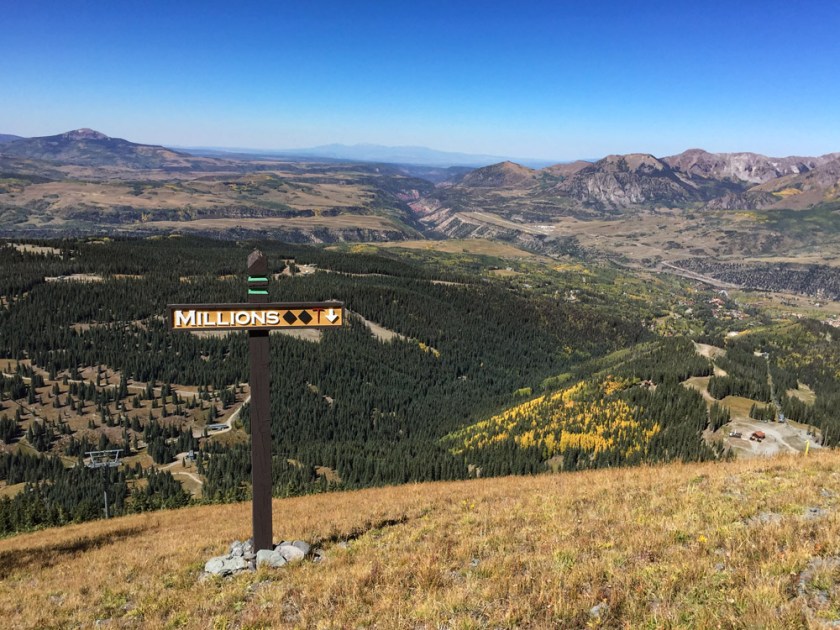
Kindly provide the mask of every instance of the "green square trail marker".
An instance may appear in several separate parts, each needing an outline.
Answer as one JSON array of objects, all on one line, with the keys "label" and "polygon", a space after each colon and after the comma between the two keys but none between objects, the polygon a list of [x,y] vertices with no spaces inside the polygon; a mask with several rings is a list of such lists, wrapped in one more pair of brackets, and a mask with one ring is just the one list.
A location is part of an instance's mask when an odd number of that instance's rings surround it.
[{"label": "green square trail marker", "polygon": [[269,343],[270,330],[307,328],[322,329],[343,327],[345,319],[344,303],[334,301],[306,303],[268,303],[268,291],[269,277],[266,257],[258,250],[254,250],[247,258],[248,288],[248,302],[241,304],[221,304],[169,305],[168,323],[172,331],[248,330],[249,339],[252,488],[253,500],[252,510],[254,550],[272,549],[271,459]]}]

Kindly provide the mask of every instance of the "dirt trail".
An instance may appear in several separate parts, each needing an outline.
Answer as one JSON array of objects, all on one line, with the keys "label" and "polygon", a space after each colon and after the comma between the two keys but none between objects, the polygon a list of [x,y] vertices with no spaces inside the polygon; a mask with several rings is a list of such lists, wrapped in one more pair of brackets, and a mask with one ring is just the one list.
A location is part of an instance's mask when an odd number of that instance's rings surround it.
[{"label": "dirt trail", "polygon": [[186,471],[177,471],[172,473],[174,476],[179,475],[183,476],[187,476],[200,485],[204,486],[204,481],[199,477],[193,473]]},{"label": "dirt trail", "polygon": [[364,318],[361,314],[348,310],[349,313],[359,318],[371,331],[375,337],[381,341],[386,342],[396,338],[402,340],[407,340],[407,337]]},{"label": "dirt trail", "polygon": [[716,288],[729,289],[734,289],[741,288],[737,285],[716,279],[715,278],[681,268],[671,263],[663,261],[660,264],[661,267],[668,267],[664,271],[691,279],[700,281]]},{"label": "dirt trail", "polygon": [[693,342],[695,347],[696,352],[700,355],[713,361],[713,371],[714,375],[720,377],[727,376],[727,372],[719,367],[714,363],[714,359],[719,357],[725,355],[725,349],[712,345]]},{"label": "dirt trail", "polygon": [[[195,398],[199,395],[197,391],[181,390],[176,387],[172,387],[172,391],[176,393],[180,399],[188,397]],[[146,385],[138,383],[127,384],[127,390],[132,390],[146,392]],[[161,387],[156,387],[152,389],[156,395],[160,395],[161,391]],[[83,381],[69,381],[72,382],[85,382]],[[112,387],[113,385],[107,385]]]},{"label": "dirt trail", "polygon": [[702,356],[713,360],[714,359],[725,354],[725,349],[716,346],[694,342],[695,350]]},{"label": "dirt trail", "polygon": [[[212,424],[220,424],[225,425],[225,428],[214,431],[208,435],[211,437],[229,432],[232,428],[232,426],[239,418],[244,405],[250,403],[251,397],[249,394],[244,401],[239,406],[229,417],[222,422],[218,423],[209,423]],[[204,433],[203,434],[204,429],[194,428],[193,433],[194,437],[203,437]]]},{"label": "dirt trail", "polygon": [[170,471],[173,477],[182,476],[187,477],[203,488],[204,482],[198,475],[190,471],[184,470],[172,470],[177,467],[183,467],[183,459],[187,456],[187,452],[177,453],[174,461],[169,464],[159,467],[161,471],[165,470]]}]

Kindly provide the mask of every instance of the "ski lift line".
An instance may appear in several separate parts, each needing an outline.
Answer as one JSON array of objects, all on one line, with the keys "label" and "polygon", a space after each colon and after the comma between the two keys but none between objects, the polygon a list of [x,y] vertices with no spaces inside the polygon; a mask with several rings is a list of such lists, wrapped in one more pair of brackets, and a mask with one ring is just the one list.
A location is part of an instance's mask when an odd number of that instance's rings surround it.
[{"label": "ski lift line", "polygon": [[106,468],[114,468],[120,466],[122,462],[119,459],[122,449],[109,449],[111,450],[93,451],[86,452],[86,456],[90,458],[90,462],[86,466],[92,469],[102,469],[104,508],[104,514],[106,519],[110,519],[107,485],[105,479],[105,472]]},{"label": "ski lift line", "polygon": [[85,465],[89,468],[117,467],[123,464],[119,459],[122,449],[112,449],[110,450],[85,452],[85,456],[91,460]]}]

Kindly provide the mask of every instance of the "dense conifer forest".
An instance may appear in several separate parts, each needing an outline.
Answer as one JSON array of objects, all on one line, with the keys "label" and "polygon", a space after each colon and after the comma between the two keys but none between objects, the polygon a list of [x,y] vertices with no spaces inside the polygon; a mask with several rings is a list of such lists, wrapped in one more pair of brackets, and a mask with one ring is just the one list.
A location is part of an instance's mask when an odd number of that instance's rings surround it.
[{"label": "dense conifer forest", "polygon": [[[108,489],[113,514],[182,505],[192,500],[181,484],[190,476],[200,482],[204,501],[243,500],[250,495],[247,337],[242,333],[199,335],[170,332],[164,320],[167,304],[241,302],[246,299],[245,258],[257,245],[270,259],[270,301],[342,300],[351,314],[345,327],[303,338],[276,333],[271,336],[271,412],[274,494],[280,496],[393,483],[726,457],[725,449],[700,438],[705,429],[717,430],[729,421],[728,408],[706,404],[698,392],[680,384],[691,377],[710,377],[709,392],[718,399],[735,394],[769,404],[772,387],[787,416],[821,427],[826,444],[835,444],[840,434],[829,408],[837,402],[836,341],[824,360],[813,363],[806,357],[827,333],[818,327],[788,339],[789,333],[732,341],[714,362],[727,376],[713,376],[713,366],[680,331],[656,332],[669,297],[661,290],[651,303],[627,292],[632,286],[613,270],[604,270],[604,289],[588,284],[578,264],[537,273],[534,280],[487,276],[488,261],[462,257],[452,260],[402,253],[337,250],[272,243],[234,243],[181,237],[127,240],[95,239],[0,245],[0,441],[0,482],[19,489],[0,500],[0,533],[102,516],[102,492]],[[105,473],[84,466],[87,451],[119,449],[126,465]],[[702,298],[696,311],[705,319],[694,338],[719,340],[722,327]],[[800,381],[817,391],[816,405],[786,394]],[[213,435],[214,423],[235,413],[222,435]],[[388,331],[387,341],[372,332],[371,322]]]}]

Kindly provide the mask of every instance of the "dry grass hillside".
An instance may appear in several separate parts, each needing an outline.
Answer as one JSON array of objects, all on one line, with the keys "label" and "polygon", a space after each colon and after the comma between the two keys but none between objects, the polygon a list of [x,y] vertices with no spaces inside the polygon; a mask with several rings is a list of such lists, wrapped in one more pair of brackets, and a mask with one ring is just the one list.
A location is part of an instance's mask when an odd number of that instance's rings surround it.
[{"label": "dry grass hillside", "polygon": [[250,504],[207,506],[141,515],[42,531],[0,540],[0,614],[10,628],[121,627],[156,628],[573,628],[596,627],[641,628],[774,628],[833,627],[840,614],[840,452],[701,465],[682,465],[405,486],[274,501],[275,536],[320,542],[325,560],[221,578],[199,579],[204,562],[250,532]]}]

